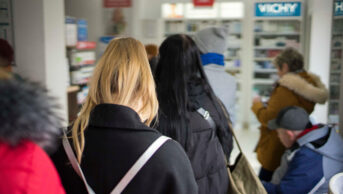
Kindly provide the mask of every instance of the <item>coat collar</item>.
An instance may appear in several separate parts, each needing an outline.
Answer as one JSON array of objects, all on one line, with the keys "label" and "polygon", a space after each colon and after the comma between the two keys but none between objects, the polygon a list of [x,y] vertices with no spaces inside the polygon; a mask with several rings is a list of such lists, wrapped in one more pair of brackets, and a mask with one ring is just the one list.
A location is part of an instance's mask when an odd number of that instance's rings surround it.
[{"label": "coat collar", "polygon": [[138,114],[132,109],[126,106],[119,105],[115,104],[98,104],[92,111],[90,115],[89,122],[89,126],[104,128],[108,128],[129,129],[150,130],[155,131],[155,130],[148,127],[143,123],[142,123]]},{"label": "coat collar", "polygon": [[[324,104],[328,98],[328,91],[325,86],[320,80],[320,79],[317,75],[310,73],[303,72],[298,74],[294,73],[288,73],[281,78],[278,82],[281,86],[285,87],[291,90],[297,94],[305,98],[310,101],[317,103]],[[308,82],[305,78],[307,75],[314,83],[314,85]]]}]

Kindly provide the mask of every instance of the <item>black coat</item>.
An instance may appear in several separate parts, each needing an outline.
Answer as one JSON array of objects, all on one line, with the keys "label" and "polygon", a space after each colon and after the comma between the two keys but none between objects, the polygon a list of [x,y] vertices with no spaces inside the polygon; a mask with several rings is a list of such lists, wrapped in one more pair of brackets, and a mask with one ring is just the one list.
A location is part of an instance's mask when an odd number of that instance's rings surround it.
[{"label": "black coat", "polygon": [[[218,101],[212,101],[208,95],[203,90],[202,85],[189,92],[191,103],[193,107],[197,107],[193,111],[189,109],[189,120],[188,127],[191,132],[191,145],[185,150],[191,162],[195,176],[199,189],[199,194],[227,194],[229,186],[228,174],[223,149],[218,137],[218,131],[217,127],[211,127],[209,123],[201,114],[196,111],[197,108],[201,107],[209,112],[214,121],[218,123],[220,118],[214,104]],[[164,125],[168,118],[162,113],[160,116],[158,130],[163,131],[159,127]],[[232,149],[232,143],[223,146],[228,146],[231,151]],[[166,135],[170,135],[167,130]],[[218,103],[217,106],[221,106]]]},{"label": "black coat", "polygon": [[[137,113],[128,107],[111,104],[100,104],[95,107],[91,113],[88,127],[85,131],[85,147],[81,164],[81,167],[89,184],[97,194],[106,194],[110,193],[120,180],[139,157],[161,134],[157,131],[146,126],[141,122]],[[172,140],[168,140],[150,159],[126,188],[122,193],[144,193],[155,194],[153,193],[188,194],[197,193],[197,186],[190,163],[182,147],[176,142]],[[72,168],[69,162],[62,145],[52,157],[54,163],[62,180],[63,185],[68,193],[74,194],[87,192],[82,181]]]}]

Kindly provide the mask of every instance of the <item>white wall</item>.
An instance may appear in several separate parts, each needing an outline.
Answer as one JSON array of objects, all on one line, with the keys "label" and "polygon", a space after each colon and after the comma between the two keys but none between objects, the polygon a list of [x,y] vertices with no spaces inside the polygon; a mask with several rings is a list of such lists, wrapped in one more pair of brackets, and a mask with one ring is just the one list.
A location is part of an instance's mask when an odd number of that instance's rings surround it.
[{"label": "white wall", "polygon": [[99,37],[100,36],[104,35],[105,31],[104,14],[103,5],[103,1],[101,0],[65,0],[65,15],[70,16],[76,17],[78,19],[86,19],[88,22],[88,39],[91,41],[98,41]]},{"label": "white wall", "polygon": [[17,65],[15,72],[28,79],[39,83],[48,89],[51,96],[57,98],[58,102],[62,107],[61,115],[67,122],[67,80],[68,76],[65,55],[64,24],[64,5],[63,1],[29,0],[13,0],[13,9],[15,49],[16,61]]},{"label": "white wall", "polygon": [[[149,43],[153,43],[160,44],[162,36],[153,37],[145,36],[143,32],[144,24],[146,24],[147,20],[154,21],[156,22],[156,26],[154,26],[157,36],[162,34],[161,24],[162,26],[161,15],[161,0],[132,0],[132,6],[129,8],[122,8],[125,19],[127,23],[126,30],[127,31],[126,35],[131,36],[141,41],[145,44]],[[108,25],[106,21],[111,19],[111,15],[113,8],[103,8],[103,1],[98,1],[90,0],[65,0],[65,5],[66,15],[85,19],[88,21],[88,33],[90,41],[98,41],[100,36],[106,35]]]},{"label": "white wall", "polygon": [[45,73],[45,66],[41,65],[45,63],[44,46],[44,23],[43,16],[44,18],[43,7],[43,0],[27,0],[29,1],[14,0],[13,3],[14,28],[15,44],[15,51],[17,68],[15,70],[16,72],[25,77],[27,77],[34,81],[45,83],[46,76]]},{"label": "white wall", "polygon": [[147,0],[134,0],[133,10],[136,16],[132,18],[134,32],[133,36],[138,39],[144,44],[155,44],[160,45],[163,39],[163,23],[161,17],[161,0],[149,0],[149,3],[147,3]]},{"label": "white wall", "polygon": [[50,0],[48,1],[44,0],[44,31],[45,67],[45,73],[46,77],[45,81],[46,85],[51,92],[51,95],[59,98],[63,110],[62,114],[67,118],[67,87],[69,78],[69,68],[66,62],[66,52],[64,24],[65,19],[64,14],[64,1],[54,1]]},{"label": "white wall", "polygon": [[[333,0],[311,0],[312,7],[311,12],[312,16],[311,31],[310,47],[309,60],[309,70],[314,73],[320,76],[323,83],[328,87],[329,83],[330,52],[332,19]],[[327,102],[325,105],[316,105],[315,110],[313,114],[314,119],[318,122],[327,123],[328,107]]]}]

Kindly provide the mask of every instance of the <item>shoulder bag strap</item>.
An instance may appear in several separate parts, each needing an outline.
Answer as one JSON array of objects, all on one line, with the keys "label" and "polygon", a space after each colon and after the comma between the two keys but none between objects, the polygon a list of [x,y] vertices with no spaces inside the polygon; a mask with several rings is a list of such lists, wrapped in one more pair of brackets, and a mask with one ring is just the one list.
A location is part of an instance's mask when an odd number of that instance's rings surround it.
[{"label": "shoulder bag strap", "polygon": [[233,130],[232,125],[230,121],[230,118],[226,109],[221,101],[217,98],[217,101],[221,107],[221,108],[224,113],[228,123],[229,128],[235,140],[240,152],[243,153],[241,147],[235,134]]},{"label": "shoulder bag strap", "polygon": [[76,158],[69,142],[67,137],[65,133],[65,131],[63,131],[64,133],[63,142],[63,146],[69,160],[74,170],[80,177],[84,183],[89,194],[95,194],[95,193],[92,188],[91,188],[87,182],[82,170]]},{"label": "shoulder bag strap", "polygon": [[[160,137],[156,139],[140,157],[125,175],[116,186],[111,193],[112,194],[120,194],[140,170],[154,154],[166,141],[170,139],[169,137],[164,136],[160,136]],[[63,145],[69,160],[71,162],[72,166],[76,173],[80,176],[84,183],[86,187],[89,194],[95,194],[95,193],[92,188],[88,184],[80,166],[76,158],[68,140],[65,133],[64,132]]]},{"label": "shoulder bag strap", "polygon": [[140,170],[154,154],[166,141],[170,139],[169,137],[164,136],[160,136],[160,137],[156,139],[140,157],[125,175],[116,186],[111,193],[112,194],[120,194],[126,187],[135,176]]}]

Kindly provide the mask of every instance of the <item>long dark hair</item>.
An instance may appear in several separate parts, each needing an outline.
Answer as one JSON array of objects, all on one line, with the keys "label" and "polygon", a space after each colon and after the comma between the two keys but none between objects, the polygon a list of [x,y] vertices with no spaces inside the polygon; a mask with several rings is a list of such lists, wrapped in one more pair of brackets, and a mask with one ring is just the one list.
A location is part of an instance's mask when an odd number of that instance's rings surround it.
[{"label": "long dark hair", "polygon": [[223,146],[224,151],[228,158],[231,151],[232,145],[232,139],[228,127],[227,121],[223,112],[212,89],[204,72],[200,58],[200,52],[194,41],[188,35],[172,35],[165,40],[160,47],[159,53],[160,57],[159,61],[157,65],[156,73],[157,93],[160,106],[160,118],[165,117],[164,122],[160,122],[158,129],[163,133],[175,139],[181,143],[187,151],[188,146],[191,144],[191,140],[190,136],[191,132],[188,125],[189,121],[190,103],[188,87],[190,81],[195,80],[200,81],[211,101],[213,101],[219,116],[219,120],[216,124],[218,129],[217,132],[219,139]]}]

